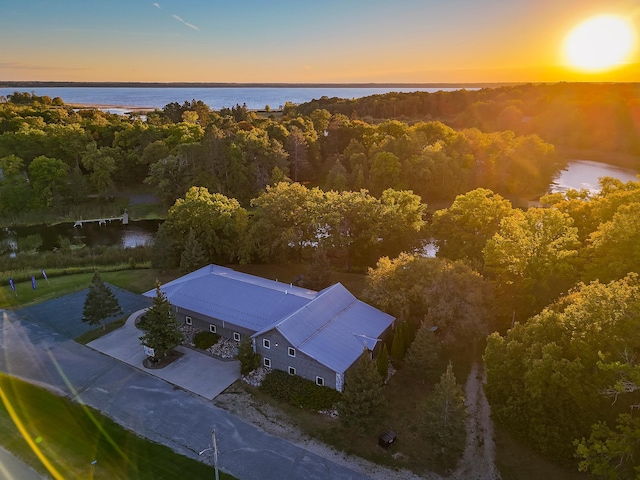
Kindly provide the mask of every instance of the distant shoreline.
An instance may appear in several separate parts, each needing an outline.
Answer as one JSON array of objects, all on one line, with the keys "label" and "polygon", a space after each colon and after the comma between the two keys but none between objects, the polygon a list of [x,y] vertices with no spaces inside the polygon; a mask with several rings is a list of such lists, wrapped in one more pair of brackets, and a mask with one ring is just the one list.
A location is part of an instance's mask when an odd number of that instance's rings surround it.
[{"label": "distant shoreline", "polygon": [[380,83],[290,83],[226,83],[204,82],[96,82],[71,82],[49,81],[0,81],[0,88],[54,87],[85,87],[116,88],[475,88],[494,88],[504,86],[523,84],[518,82],[476,83],[398,83],[394,82]]}]

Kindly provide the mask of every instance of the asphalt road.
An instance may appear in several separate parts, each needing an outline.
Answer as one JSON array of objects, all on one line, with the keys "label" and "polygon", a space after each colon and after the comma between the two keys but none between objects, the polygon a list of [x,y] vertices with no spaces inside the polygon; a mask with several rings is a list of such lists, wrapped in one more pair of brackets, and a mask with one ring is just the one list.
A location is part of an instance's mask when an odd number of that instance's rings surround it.
[{"label": "asphalt road", "polygon": [[21,320],[15,313],[0,310],[2,325],[0,329],[0,371],[40,384],[101,411],[125,427],[145,437],[168,446],[179,453],[203,460],[196,453],[211,446],[211,428],[216,428],[220,469],[242,480],[283,478],[312,480],[317,479],[366,479],[362,475],[279,438],[272,436],[217,407],[209,400],[176,387],[120,361],[76,343],[44,324]]}]

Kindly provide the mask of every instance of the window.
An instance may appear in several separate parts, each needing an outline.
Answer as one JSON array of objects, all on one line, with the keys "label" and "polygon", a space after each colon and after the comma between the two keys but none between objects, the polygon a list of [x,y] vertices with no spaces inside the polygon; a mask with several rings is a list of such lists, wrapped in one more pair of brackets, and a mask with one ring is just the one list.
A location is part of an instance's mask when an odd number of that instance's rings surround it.
[{"label": "window", "polygon": [[291,347],[288,347],[288,355],[292,357],[295,357],[295,349]]},{"label": "window", "polygon": [[233,337],[234,341],[238,341],[238,343],[241,339],[241,337],[239,333],[237,332],[233,332]]},{"label": "window", "polygon": [[209,330],[211,333],[215,333],[217,332],[217,328],[216,325],[210,324],[209,326]]},{"label": "window", "polygon": [[291,375],[295,375],[296,373],[296,369],[293,367],[289,366],[288,369],[288,373]]},{"label": "window", "polygon": [[186,325],[192,325],[192,318],[189,316],[185,316],[185,321]]},{"label": "window", "polygon": [[271,363],[270,359],[265,357],[264,359],[263,357],[263,365],[266,367],[271,367]]},{"label": "window", "polygon": [[320,386],[324,386],[325,384],[324,378],[319,376],[316,376],[316,385]]},{"label": "window", "polygon": [[269,349],[270,349],[270,340],[268,339],[263,339],[263,347]]}]

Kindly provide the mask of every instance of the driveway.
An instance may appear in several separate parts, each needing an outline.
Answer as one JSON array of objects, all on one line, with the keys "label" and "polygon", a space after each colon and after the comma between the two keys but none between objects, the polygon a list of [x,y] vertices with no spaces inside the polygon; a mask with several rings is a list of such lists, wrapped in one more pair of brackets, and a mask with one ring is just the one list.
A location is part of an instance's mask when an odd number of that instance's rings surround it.
[{"label": "driveway", "polygon": [[142,333],[135,325],[135,320],[147,309],[143,309],[132,314],[127,321],[124,326],[91,342],[87,346],[104,354],[117,359],[145,372],[162,379],[174,385],[209,399],[213,399],[240,377],[240,367],[238,361],[221,361],[211,356],[183,346],[175,348],[184,355],[176,361],[161,369],[148,369],[143,366],[143,361],[146,357],[139,339]]},{"label": "driveway", "polygon": [[52,330],[49,326],[21,319],[13,312],[0,310],[0,370],[12,375],[42,386],[95,408],[126,428],[153,441],[166,445],[175,451],[192,458],[207,461],[197,453],[211,445],[211,429],[216,428],[220,469],[242,480],[259,480],[279,478],[314,480],[334,479],[339,480],[368,478],[353,470],[271,435],[216,406],[208,399],[184,390],[129,364],[77,343]]}]

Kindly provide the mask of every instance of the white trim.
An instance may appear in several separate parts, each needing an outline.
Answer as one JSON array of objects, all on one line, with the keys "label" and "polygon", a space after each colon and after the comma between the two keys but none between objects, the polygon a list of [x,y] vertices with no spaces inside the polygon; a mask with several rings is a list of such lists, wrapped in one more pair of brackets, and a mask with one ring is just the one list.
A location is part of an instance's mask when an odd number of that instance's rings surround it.
[{"label": "white trim", "polygon": [[189,316],[185,316],[185,324],[188,325],[192,325],[192,318]]},{"label": "white trim", "polygon": [[236,332],[233,332],[233,340],[238,342],[241,341],[241,337],[240,333]]},{"label": "white trim", "polygon": [[270,349],[270,340],[268,339],[263,339],[263,347],[267,349]]},{"label": "white trim", "polygon": [[296,375],[296,369],[297,368],[290,366],[288,368],[288,373],[291,375]]},{"label": "white trim", "polygon": [[270,368],[271,366],[271,360],[269,358],[263,357],[263,365],[266,367]]},{"label": "white trim", "polygon": [[288,354],[290,357],[294,357],[296,356],[296,352],[295,348],[292,347],[288,347]]},{"label": "white trim", "polygon": [[325,381],[323,377],[317,376],[315,381],[316,385],[321,386],[325,386]]},{"label": "white trim", "polygon": [[210,324],[209,327],[209,331],[212,333],[217,333],[217,329],[216,325],[212,324]]}]

